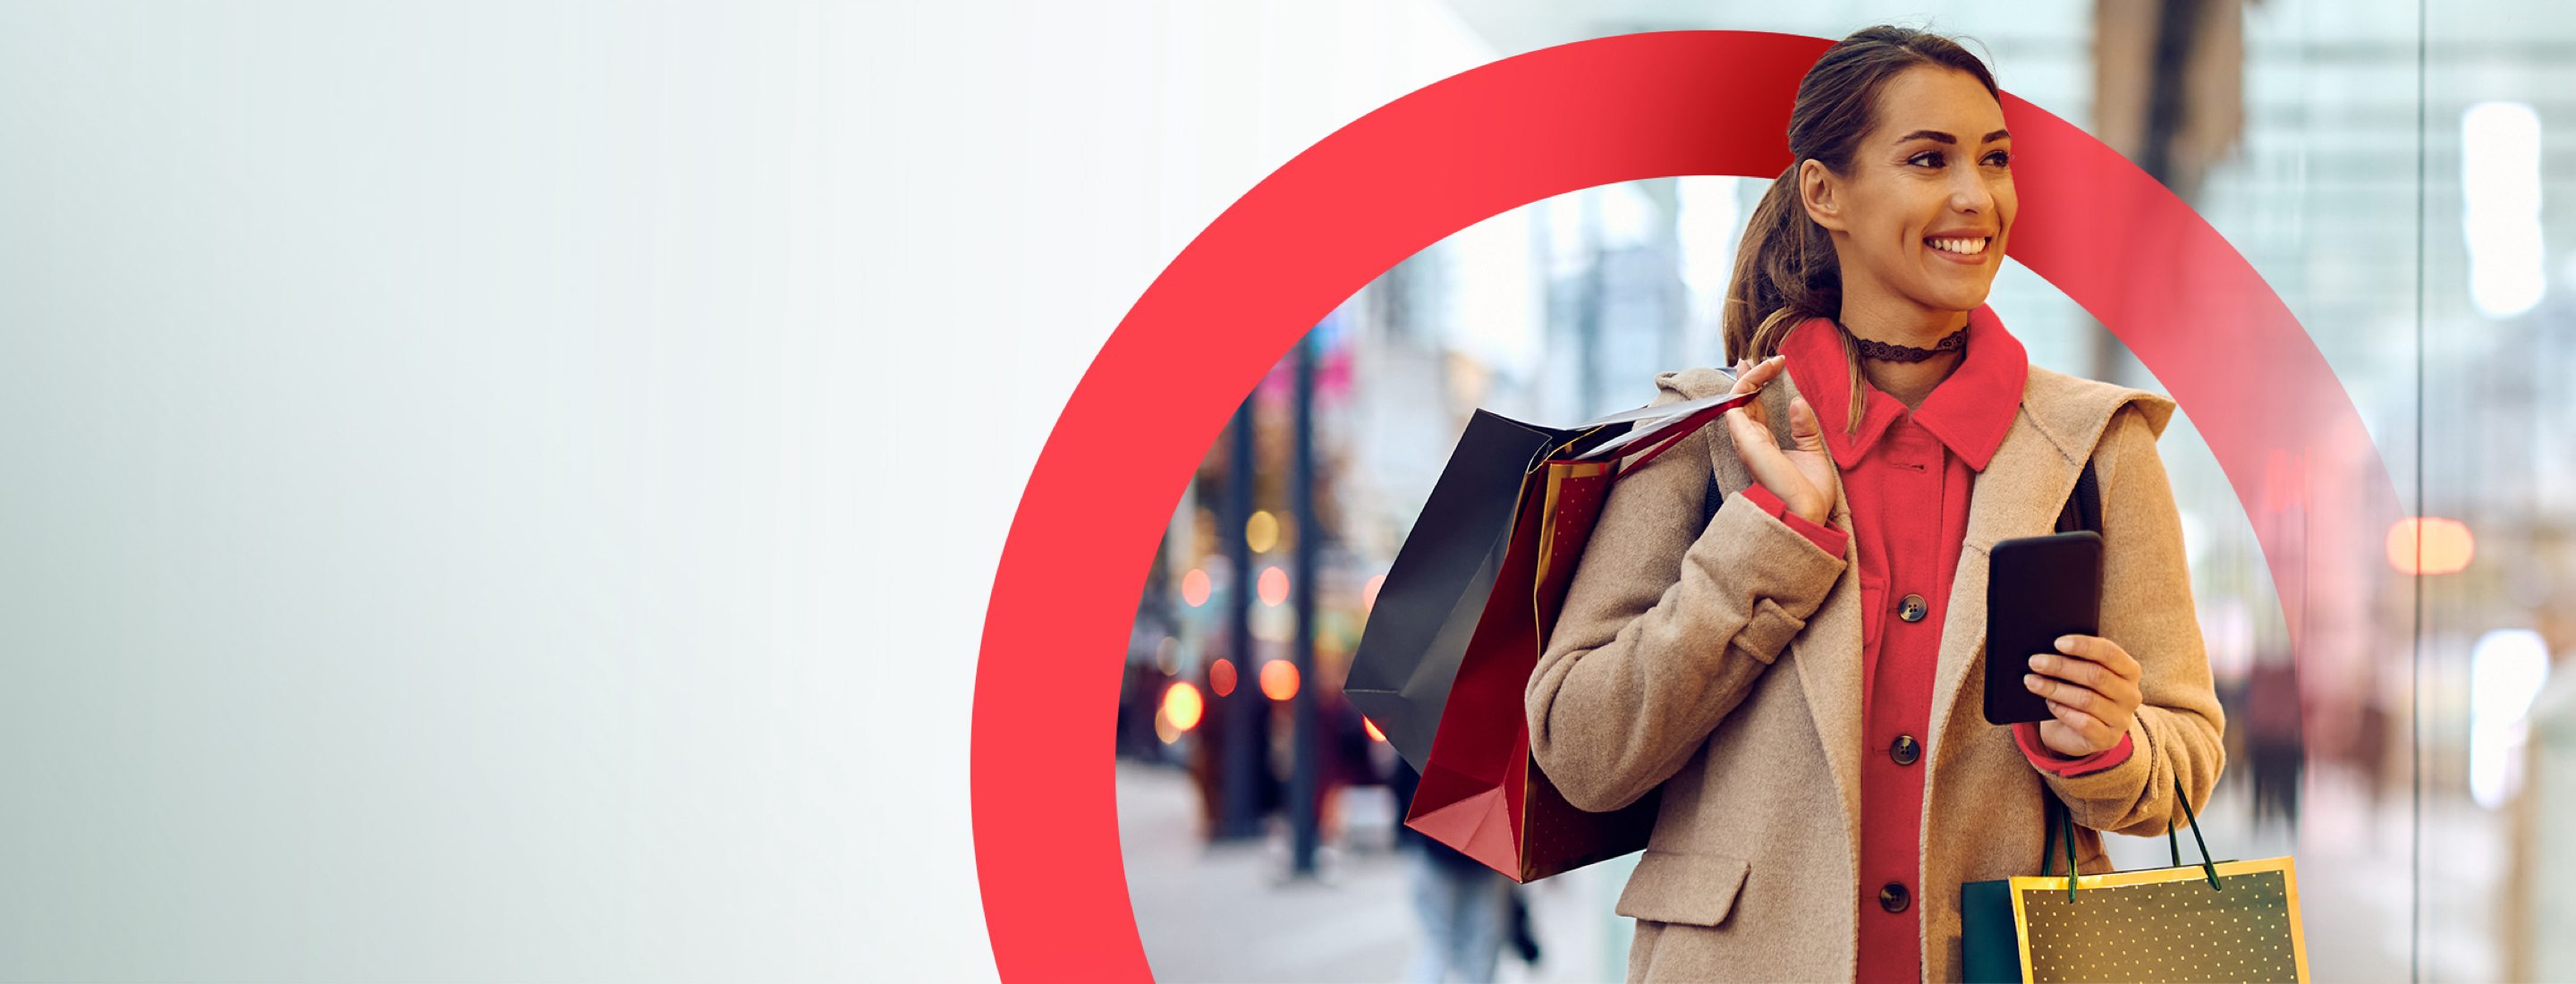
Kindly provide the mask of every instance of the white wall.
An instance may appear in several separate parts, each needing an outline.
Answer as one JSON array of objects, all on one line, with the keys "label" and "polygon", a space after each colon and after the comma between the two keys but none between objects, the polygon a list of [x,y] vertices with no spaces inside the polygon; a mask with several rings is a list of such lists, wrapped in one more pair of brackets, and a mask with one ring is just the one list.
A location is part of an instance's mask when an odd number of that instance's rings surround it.
[{"label": "white wall", "polygon": [[[1126,307],[1194,231],[1286,157],[1367,109],[1490,55],[1431,0],[1224,4],[1131,1],[1089,4],[484,3],[0,4],[0,526],[0,976],[19,978],[988,978],[969,834],[965,737],[984,594],[1021,482],[1065,395]],[[947,427],[974,436],[968,451],[916,454],[910,443]]]}]

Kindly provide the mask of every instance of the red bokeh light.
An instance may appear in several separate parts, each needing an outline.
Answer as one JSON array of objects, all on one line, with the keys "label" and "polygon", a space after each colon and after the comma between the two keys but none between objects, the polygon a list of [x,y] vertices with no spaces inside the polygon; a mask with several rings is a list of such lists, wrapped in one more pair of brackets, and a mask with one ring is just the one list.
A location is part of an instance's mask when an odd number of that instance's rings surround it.
[{"label": "red bokeh light", "polygon": [[1183,576],[1181,584],[1182,599],[1189,607],[1200,607],[1208,601],[1212,592],[1212,583],[1204,569],[1193,568]]},{"label": "red bokeh light", "polygon": [[1275,701],[1285,701],[1294,697],[1299,688],[1300,678],[1297,668],[1292,661],[1282,659],[1266,662],[1259,672],[1259,685],[1264,695]]},{"label": "red bokeh light", "polygon": [[1258,578],[1258,595],[1264,604],[1275,607],[1284,603],[1287,599],[1290,588],[1288,576],[1282,567],[1271,566],[1264,569]]},{"label": "red bokeh light", "polygon": [[1237,682],[1237,670],[1229,660],[1220,658],[1210,666],[1208,675],[1211,690],[1219,697],[1227,696],[1234,690]]},{"label": "red bokeh light", "polygon": [[1386,739],[1382,731],[1371,721],[1364,717],[1362,717],[1364,729],[1372,741],[1383,743]]}]

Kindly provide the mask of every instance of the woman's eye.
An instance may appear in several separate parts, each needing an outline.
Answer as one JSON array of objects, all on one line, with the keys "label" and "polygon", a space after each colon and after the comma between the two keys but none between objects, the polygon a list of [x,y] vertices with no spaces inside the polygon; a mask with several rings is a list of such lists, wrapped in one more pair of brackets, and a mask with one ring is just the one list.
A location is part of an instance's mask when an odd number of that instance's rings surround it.
[{"label": "woman's eye", "polygon": [[2013,155],[2004,151],[1997,151],[1988,155],[1985,162],[1988,166],[1997,167],[2008,167],[2011,162]]},{"label": "woman's eye", "polygon": [[1924,151],[1906,159],[1909,165],[1929,167],[1940,167],[1945,165],[1944,155],[1938,151]]}]

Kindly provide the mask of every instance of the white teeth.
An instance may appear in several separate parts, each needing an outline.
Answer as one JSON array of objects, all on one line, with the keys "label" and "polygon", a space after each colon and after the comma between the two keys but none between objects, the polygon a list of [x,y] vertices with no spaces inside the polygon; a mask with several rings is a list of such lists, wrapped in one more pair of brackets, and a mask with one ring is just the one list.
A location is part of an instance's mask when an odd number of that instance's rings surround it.
[{"label": "white teeth", "polygon": [[1969,255],[1980,255],[1991,240],[1987,238],[1935,238],[1928,241],[1937,249],[1946,252]]}]

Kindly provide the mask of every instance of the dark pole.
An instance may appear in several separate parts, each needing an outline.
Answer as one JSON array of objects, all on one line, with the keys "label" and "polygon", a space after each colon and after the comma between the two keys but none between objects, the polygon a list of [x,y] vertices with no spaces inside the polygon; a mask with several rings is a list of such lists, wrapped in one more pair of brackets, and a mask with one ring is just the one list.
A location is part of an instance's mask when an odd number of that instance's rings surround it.
[{"label": "dark pole", "polygon": [[2159,9],[2158,33],[2153,54],[2144,140],[2141,149],[2140,168],[2178,194],[2189,198],[2192,182],[2177,171],[2172,145],[2187,123],[2187,70],[2199,27],[2199,13],[2204,0],[2164,0]]},{"label": "dark pole", "polygon": [[1300,683],[1292,699],[1294,762],[1288,805],[1293,834],[1293,875],[1313,876],[1318,843],[1320,758],[1314,625],[1318,574],[1317,556],[1322,535],[1314,505],[1314,442],[1313,409],[1315,366],[1314,336],[1311,332],[1296,345],[1294,413],[1295,440],[1291,492],[1294,517],[1294,558],[1296,578],[1292,586],[1296,629],[1293,655]]},{"label": "dark pole", "polygon": [[1225,512],[1220,531],[1231,571],[1226,591],[1228,646],[1225,654],[1236,670],[1233,690],[1211,702],[1223,710],[1222,733],[1217,749],[1223,808],[1216,834],[1218,838],[1244,838],[1260,835],[1262,783],[1268,778],[1267,729],[1269,707],[1259,691],[1252,661],[1253,646],[1248,611],[1254,588],[1251,553],[1244,534],[1253,509],[1255,474],[1254,406],[1258,387],[1239,407],[1232,421]]}]

